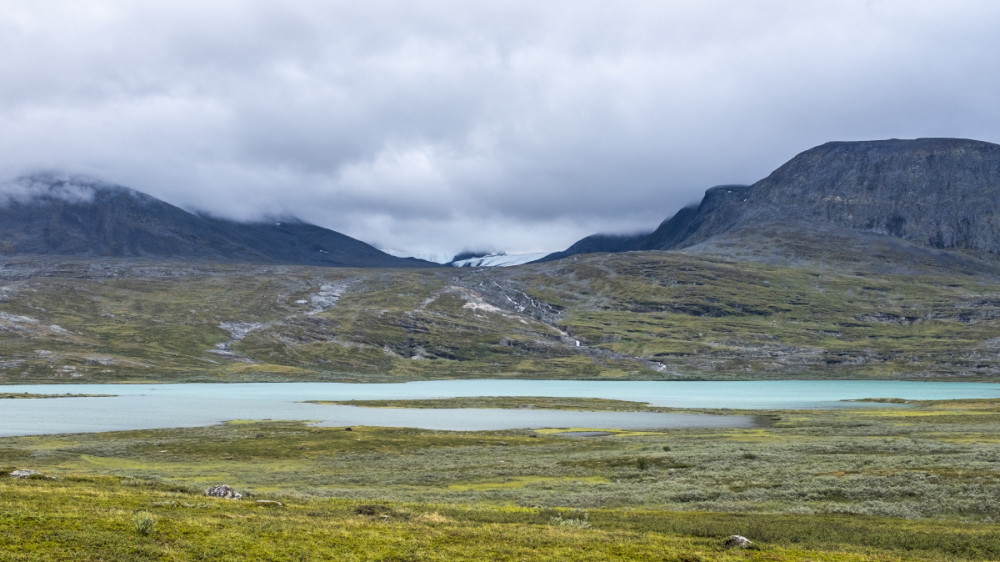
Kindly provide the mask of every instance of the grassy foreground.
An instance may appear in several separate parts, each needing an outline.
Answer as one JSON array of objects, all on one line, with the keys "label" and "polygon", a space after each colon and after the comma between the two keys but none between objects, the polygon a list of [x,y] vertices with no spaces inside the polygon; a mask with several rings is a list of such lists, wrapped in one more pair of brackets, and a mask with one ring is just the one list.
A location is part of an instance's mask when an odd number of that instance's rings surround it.
[{"label": "grassy foreground", "polygon": [[[557,431],[447,432],[392,428],[322,428],[292,421],[236,422],[214,427],[7,438],[0,439],[0,470],[35,469],[45,476],[26,479],[0,478],[0,560],[88,559],[93,560],[323,559],[394,560],[474,559],[837,560],[1000,560],[1000,533],[996,533],[996,499],[1000,494],[1000,400],[973,400],[919,403],[912,407],[818,412],[770,412],[775,426],[756,429],[693,429],[646,432],[610,431],[598,437],[570,438]],[[208,486],[226,483],[245,493],[243,502],[203,496]],[[755,540],[755,550],[729,550],[722,543],[732,533]]]},{"label": "grassy foreground", "polygon": [[[327,499],[287,501],[282,505],[205,498],[140,481],[112,478],[78,477],[52,482],[41,480],[0,482],[0,557],[5,560],[508,560],[539,559],[586,560],[860,560],[983,558],[997,556],[996,536],[991,527],[838,516],[791,517],[748,514],[677,513],[642,510],[592,510],[584,514],[570,510],[487,505],[472,507],[421,504],[377,503]],[[725,549],[722,538],[734,530],[756,537],[760,546],[751,550]]]}]

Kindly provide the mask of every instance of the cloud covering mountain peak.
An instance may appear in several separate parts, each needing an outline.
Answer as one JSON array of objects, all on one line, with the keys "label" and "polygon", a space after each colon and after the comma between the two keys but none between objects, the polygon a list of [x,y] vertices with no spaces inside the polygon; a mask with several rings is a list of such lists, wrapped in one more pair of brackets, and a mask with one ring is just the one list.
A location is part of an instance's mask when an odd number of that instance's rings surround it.
[{"label": "cloud covering mountain peak", "polygon": [[0,182],[0,205],[7,205],[13,202],[25,204],[40,199],[51,199],[64,201],[68,203],[88,203],[94,201],[95,187],[94,182],[78,177],[50,173],[27,176]]}]

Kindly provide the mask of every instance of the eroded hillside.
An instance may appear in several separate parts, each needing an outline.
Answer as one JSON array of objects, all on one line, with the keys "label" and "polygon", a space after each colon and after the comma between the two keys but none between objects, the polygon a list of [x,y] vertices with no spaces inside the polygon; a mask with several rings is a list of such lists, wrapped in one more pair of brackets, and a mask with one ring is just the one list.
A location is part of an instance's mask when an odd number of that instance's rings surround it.
[{"label": "eroded hillside", "polygon": [[992,275],[948,273],[945,269],[905,275],[873,274],[841,268],[754,264],[673,252],[580,256],[557,262],[501,269],[369,270],[300,267],[23,259],[8,261],[0,270],[0,379],[4,382],[97,382],[129,380],[214,381],[269,380],[391,380],[454,377],[613,378],[749,378],[838,377],[989,379],[998,376],[1000,285]]}]

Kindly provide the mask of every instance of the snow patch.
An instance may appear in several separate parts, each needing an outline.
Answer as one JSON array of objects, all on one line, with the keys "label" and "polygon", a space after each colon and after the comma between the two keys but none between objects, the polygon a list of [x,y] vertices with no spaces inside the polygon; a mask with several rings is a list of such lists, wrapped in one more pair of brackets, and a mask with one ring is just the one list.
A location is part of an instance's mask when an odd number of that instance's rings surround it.
[{"label": "snow patch", "polygon": [[454,254],[426,253],[416,253],[390,248],[377,248],[381,251],[395,257],[404,258],[414,258],[441,264],[448,264],[452,259]]},{"label": "snow patch", "polygon": [[499,253],[462,260],[448,263],[454,267],[506,267],[525,264],[545,257],[549,253],[504,254],[506,253]]},{"label": "snow patch", "polygon": [[403,258],[415,258],[436,263],[449,265],[455,267],[503,267],[519,265],[540,259],[546,256],[551,252],[509,254],[501,252],[454,261],[455,254],[423,253],[414,253],[388,248],[378,248],[382,251],[393,256]]}]

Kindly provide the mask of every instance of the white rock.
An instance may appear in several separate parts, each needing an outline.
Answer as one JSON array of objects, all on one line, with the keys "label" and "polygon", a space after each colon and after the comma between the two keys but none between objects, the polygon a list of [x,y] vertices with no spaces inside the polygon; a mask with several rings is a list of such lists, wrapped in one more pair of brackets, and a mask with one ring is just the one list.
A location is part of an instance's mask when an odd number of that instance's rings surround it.
[{"label": "white rock", "polygon": [[238,492],[228,485],[217,485],[219,486],[214,486],[205,491],[205,495],[207,496],[238,500],[242,499],[242,494]]},{"label": "white rock", "polygon": [[728,548],[735,547],[744,548],[748,548],[752,545],[752,541],[751,541],[745,537],[738,535],[732,535],[728,537],[724,545]]}]

